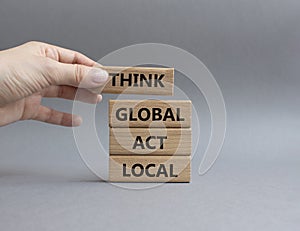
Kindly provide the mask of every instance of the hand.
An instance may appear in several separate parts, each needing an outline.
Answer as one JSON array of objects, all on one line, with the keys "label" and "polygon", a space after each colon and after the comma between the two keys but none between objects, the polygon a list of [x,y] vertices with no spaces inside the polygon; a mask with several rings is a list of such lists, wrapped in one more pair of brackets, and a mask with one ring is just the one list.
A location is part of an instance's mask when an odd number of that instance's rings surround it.
[{"label": "hand", "polygon": [[79,94],[78,100],[89,103],[97,103],[101,101],[102,96],[91,92],[84,88],[94,88],[101,87],[106,81],[108,77],[108,73],[100,68],[98,64],[80,53],[44,43],[36,42],[30,42],[20,46],[6,50],[0,52],[0,126],[6,125],[19,120],[26,120],[31,119],[59,125],[66,126],[79,126],[83,120],[79,116],[57,111],[41,105],[41,101],[42,97],[55,97],[74,100],[77,90]]}]

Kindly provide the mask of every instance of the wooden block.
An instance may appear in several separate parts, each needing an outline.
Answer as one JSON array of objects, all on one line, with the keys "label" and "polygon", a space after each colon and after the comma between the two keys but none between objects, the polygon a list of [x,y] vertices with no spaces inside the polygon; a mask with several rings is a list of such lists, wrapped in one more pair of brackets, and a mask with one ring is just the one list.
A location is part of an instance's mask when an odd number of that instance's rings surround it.
[{"label": "wooden block", "polygon": [[158,100],[110,100],[109,105],[109,118],[111,127],[154,127],[185,128],[190,127],[191,123],[191,101],[187,100],[164,100],[166,101]]},{"label": "wooden block", "polygon": [[125,155],[130,155],[128,154],[137,155],[191,155],[191,148],[192,144],[191,139],[191,128],[186,128],[182,129],[178,128],[110,128],[110,154]]},{"label": "wooden block", "polygon": [[160,95],[173,95],[174,83],[174,68],[166,68],[144,67],[125,67],[107,66],[103,66],[102,69],[106,70],[109,74],[109,79],[104,87],[91,90],[94,92],[99,93],[124,94],[137,94]]},{"label": "wooden block", "polygon": [[109,177],[110,181],[115,182],[190,182],[190,174],[191,170],[190,165],[190,156],[110,156],[109,171]]}]

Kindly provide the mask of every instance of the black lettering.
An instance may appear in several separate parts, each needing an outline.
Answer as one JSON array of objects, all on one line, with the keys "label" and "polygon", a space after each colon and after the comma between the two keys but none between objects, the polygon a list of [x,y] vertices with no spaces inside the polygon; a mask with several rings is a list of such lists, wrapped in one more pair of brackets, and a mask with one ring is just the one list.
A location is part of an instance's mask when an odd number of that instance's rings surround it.
[{"label": "black lettering", "polygon": [[139,75],[140,74],[136,73],[132,75],[134,76],[134,82],[133,86],[136,87],[140,86],[138,84],[138,79]]},{"label": "black lettering", "polygon": [[[138,163],[136,165],[135,163],[132,167],[131,172],[132,170],[132,175],[136,177],[139,177],[143,175],[144,173],[144,169],[143,165],[142,165]],[[140,172],[138,173],[136,172],[136,168],[139,168],[140,170]]]},{"label": "black lettering", "polygon": [[126,111],[126,108],[119,108],[118,110],[117,108],[116,114],[116,118],[120,121],[126,121],[127,119],[127,113],[121,113],[122,111]]},{"label": "black lettering", "polygon": [[[141,121],[145,121],[149,120],[149,119],[151,115],[151,114],[148,108],[141,108],[138,112],[138,117]],[[144,110],[146,113],[146,117],[143,117],[142,114]]]},{"label": "black lettering", "polygon": [[119,76],[119,73],[109,73],[109,76],[112,76],[112,86],[116,86],[116,76]]},{"label": "black lettering", "polygon": [[140,86],[142,87],[144,82],[146,82],[146,83],[148,87],[152,87],[152,74],[149,74],[148,78],[148,80],[144,74],[140,74]]},{"label": "black lettering", "polygon": [[155,174],[151,174],[149,171],[149,170],[151,167],[155,167],[155,164],[148,164],[145,169],[145,172],[148,177],[155,177]]},{"label": "black lettering", "polygon": [[133,148],[133,149],[137,149],[135,148],[140,147],[141,149],[145,149],[142,138],[140,137],[142,136],[137,136],[134,143]]},{"label": "black lettering", "polygon": [[127,119],[130,121],[139,121],[137,120],[146,121],[152,119],[152,121],[168,121],[166,120],[175,121],[185,121],[185,118],[180,116],[180,108],[176,108],[176,119],[174,113],[171,108],[166,108],[165,112],[163,114],[161,108],[152,108],[152,112],[147,108],[140,108],[137,112],[136,118],[134,115],[134,110],[133,108],[129,108],[127,112],[127,108],[118,108],[116,111],[116,116],[117,120],[122,121],[126,121]]},{"label": "black lettering", "polygon": [[123,73],[109,73],[109,76],[112,76],[112,86],[117,86],[117,77],[119,78],[120,86],[124,87],[127,82],[127,86],[142,87],[143,87],[145,82],[145,86],[150,87],[160,87],[164,88],[163,78],[165,77],[165,74],[148,74],[148,76],[142,73],[127,73],[129,74]]},{"label": "black lettering", "polygon": [[163,121],[166,121],[167,119],[171,119],[171,121],[175,121],[175,119],[171,108],[167,108],[164,116]]},{"label": "black lettering", "polygon": [[124,82],[128,81],[126,82],[128,82],[128,86],[131,86],[132,84],[132,74],[129,74],[128,78],[126,78],[124,77],[124,73],[121,73],[120,80],[120,86],[124,86]]},{"label": "black lettering", "polygon": [[154,121],[158,121],[162,119],[162,117],[161,112],[162,112],[161,108],[152,108],[152,120]]},{"label": "black lettering", "polygon": [[148,149],[155,149],[156,147],[157,146],[150,145],[150,141],[151,139],[155,139],[155,136],[150,136],[148,137],[147,137],[146,141],[146,145]]},{"label": "black lettering", "polygon": [[163,149],[164,139],[167,139],[167,136],[157,136],[157,137],[160,141],[160,149]]},{"label": "black lettering", "polygon": [[176,112],[177,116],[177,121],[183,121],[186,120],[182,117],[181,119],[180,114],[180,108],[178,108],[176,109],[177,113]]},{"label": "black lettering", "polygon": [[126,177],[130,177],[131,175],[130,174],[126,172],[126,165],[127,164],[123,163],[123,176]]},{"label": "black lettering", "polygon": [[129,121],[137,121],[137,117],[136,119],[133,115],[133,109],[131,108],[129,108]]},{"label": "black lettering", "polygon": [[178,175],[176,174],[174,174],[173,164],[170,164],[170,177],[178,177]]},{"label": "black lettering", "polygon": [[158,78],[158,74],[155,74],[154,86],[157,87],[158,87],[159,84],[161,86],[159,87],[164,87],[163,83],[161,81],[164,76],[164,74],[161,74]]},{"label": "black lettering", "polygon": [[156,177],[160,177],[161,174],[165,176],[166,177],[168,177],[168,174],[166,168],[164,164],[160,164],[160,165],[157,172]]}]

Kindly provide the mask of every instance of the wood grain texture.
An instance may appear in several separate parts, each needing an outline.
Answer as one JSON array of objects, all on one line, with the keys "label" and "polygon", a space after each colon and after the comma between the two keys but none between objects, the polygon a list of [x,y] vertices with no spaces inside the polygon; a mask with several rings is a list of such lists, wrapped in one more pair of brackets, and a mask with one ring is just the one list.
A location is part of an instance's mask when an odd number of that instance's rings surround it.
[{"label": "wood grain texture", "polygon": [[97,93],[125,94],[137,94],[160,95],[173,95],[174,83],[174,68],[166,68],[144,67],[127,67],[107,66],[103,66],[102,69],[106,70],[109,74],[109,78],[104,87],[99,88],[90,90]]},{"label": "wood grain texture", "polygon": [[190,160],[190,156],[110,156],[109,169],[109,180],[113,182],[190,182],[191,168]]},{"label": "wood grain texture", "polygon": [[191,128],[186,128],[182,129],[178,128],[116,128],[110,128],[110,140],[109,149],[110,155],[116,154],[121,155],[126,155],[130,154],[135,155],[191,155],[191,149],[192,145],[191,136]]},{"label": "wood grain texture", "polygon": [[191,101],[187,100],[109,100],[109,122],[111,127],[152,127],[185,128],[190,127],[191,123]]}]

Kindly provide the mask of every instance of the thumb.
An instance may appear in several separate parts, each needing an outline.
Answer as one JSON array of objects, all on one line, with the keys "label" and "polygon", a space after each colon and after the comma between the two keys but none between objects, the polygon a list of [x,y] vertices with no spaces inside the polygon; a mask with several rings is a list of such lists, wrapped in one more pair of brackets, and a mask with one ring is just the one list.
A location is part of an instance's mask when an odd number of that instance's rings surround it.
[{"label": "thumb", "polygon": [[55,81],[55,85],[66,85],[83,88],[93,88],[103,86],[106,82],[108,78],[108,73],[104,70],[98,67],[91,67],[83,65],[77,64],[70,64],[58,63],[58,65],[55,72],[51,74],[51,78]]}]

